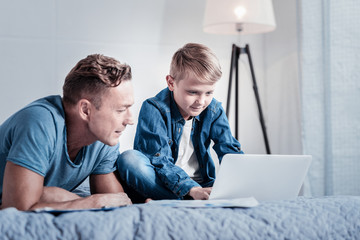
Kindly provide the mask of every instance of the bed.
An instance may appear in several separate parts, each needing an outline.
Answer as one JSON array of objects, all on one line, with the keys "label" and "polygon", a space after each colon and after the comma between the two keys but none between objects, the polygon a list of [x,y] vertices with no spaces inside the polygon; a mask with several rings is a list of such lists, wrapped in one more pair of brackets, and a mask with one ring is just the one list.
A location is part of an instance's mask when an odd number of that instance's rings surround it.
[{"label": "bed", "polygon": [[317,198],[299,197],[295,200],[261,202],[258,206],[246,208],[216,207],[179,207],[149,204],[134,204],[129,206],[102,210],[63,211],[53,212],[49,211],[31,212],[24,212],[11,208],[0,210],[0,239],[263,239],[360,239],[360,196],[330,196]]}]

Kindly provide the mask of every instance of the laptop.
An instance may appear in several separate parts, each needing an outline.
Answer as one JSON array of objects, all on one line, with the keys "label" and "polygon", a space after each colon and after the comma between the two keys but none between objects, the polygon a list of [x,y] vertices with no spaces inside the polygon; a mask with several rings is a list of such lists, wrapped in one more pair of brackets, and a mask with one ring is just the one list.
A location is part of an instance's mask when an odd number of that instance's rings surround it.
[{"label": "laptop", "polygon": [[298,195],[312,160],[312,156],[308,155],[264,155],[242,154],[226,154],[223,158],[216,177],[209,199],[232,199],[252,197],[259,201],[286,200],[295,199]]}]

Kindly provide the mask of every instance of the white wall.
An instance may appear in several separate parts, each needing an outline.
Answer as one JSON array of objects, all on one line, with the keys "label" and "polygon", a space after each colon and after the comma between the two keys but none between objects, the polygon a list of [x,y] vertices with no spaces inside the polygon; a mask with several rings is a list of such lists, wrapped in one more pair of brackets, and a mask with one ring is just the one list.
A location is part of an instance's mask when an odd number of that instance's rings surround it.
[{"label": "white wall", "polygon": [[267,123],[269,126],[269,135],[272,146],[273,153],[290,154],[302,154],[301,129],[300,87],[299,80],[299,63],[298,58],[300,54],[298,51],[297,6],[296,0],[273,0],[275,14],[277,22],[277,29],[273,32],[265,35],[264,48],[266,52],[265,57],[265,80],[263,88],[264,98],[266,106]]},{"label": "white wall", "polygon": [[[50,94],[62,94],[62,84],[67,73],[79,60],[93,53],[101,53],[113,57],[132,66],[133,72],[133,83],[135,87],[135,104],[132,110],[136,118],[143,100],[154,95],[165,86],[165,76],[168,72],[171,57],[174,52],[188,42],[200,42],[212,48],[220,60],[223,70],[223,76],[219,83],[215,96],[225,107],[230,64],[231,47],[232,43],[242,44],[249,43],[251,50],[271,146],[273,153],[301,153],[298,96],[297,57],[295,0],[273,0],[278,27],[276,31],[263,35],[245,36],[240,39],[236,36],[214,35],[203,33],[202,28],[205,0],[155,0],[151,1],[141,0],[126,1],[122,0],[106,0],[102,1],[88,0],[37,0],[33,1],[19,0],[10,1],[0,0],[0,119],[0,124],[13,113],[31,101]],[[240,126],[240,140],[246,153],[264,153],[265,151],[256,109],[247,62],[241,57],[240,62],[241,95],[240,104],[241,117]],[[136,126],[129,126],[121,139],[121,150],[131,149]],[[230,124],[234,124],[230,115]]]}]

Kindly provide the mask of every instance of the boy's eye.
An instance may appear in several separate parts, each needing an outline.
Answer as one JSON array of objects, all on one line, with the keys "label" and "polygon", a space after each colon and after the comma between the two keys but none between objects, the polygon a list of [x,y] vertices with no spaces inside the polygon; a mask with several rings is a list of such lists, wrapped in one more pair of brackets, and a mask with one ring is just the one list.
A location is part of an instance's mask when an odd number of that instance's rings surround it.
[{"label": "boy's eye", "polygon": [[125,109],[118,109],[117,112],[120,113],[125,112],[127,110]]},{"label": "boy's eye", "polygon": [[188,91],[189,94],[194,95],[198,93],[195,91]]},{"label": "boy's eye", "polygon": [[207,92],[206,95],[212,95],[214,93],[212,92]]}]

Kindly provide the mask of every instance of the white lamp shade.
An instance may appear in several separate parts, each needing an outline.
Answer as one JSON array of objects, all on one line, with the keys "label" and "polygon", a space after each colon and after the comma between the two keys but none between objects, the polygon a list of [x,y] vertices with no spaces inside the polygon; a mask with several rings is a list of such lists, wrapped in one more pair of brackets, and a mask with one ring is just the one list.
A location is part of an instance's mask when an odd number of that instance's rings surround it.
[{"label": "white lamp shade", "polygon": [[268,32],[274,30],[276,26],[273,8],[271,0],[207,0],[206,4],[203,29],[206,33],[225,34],[255,34]]}]

